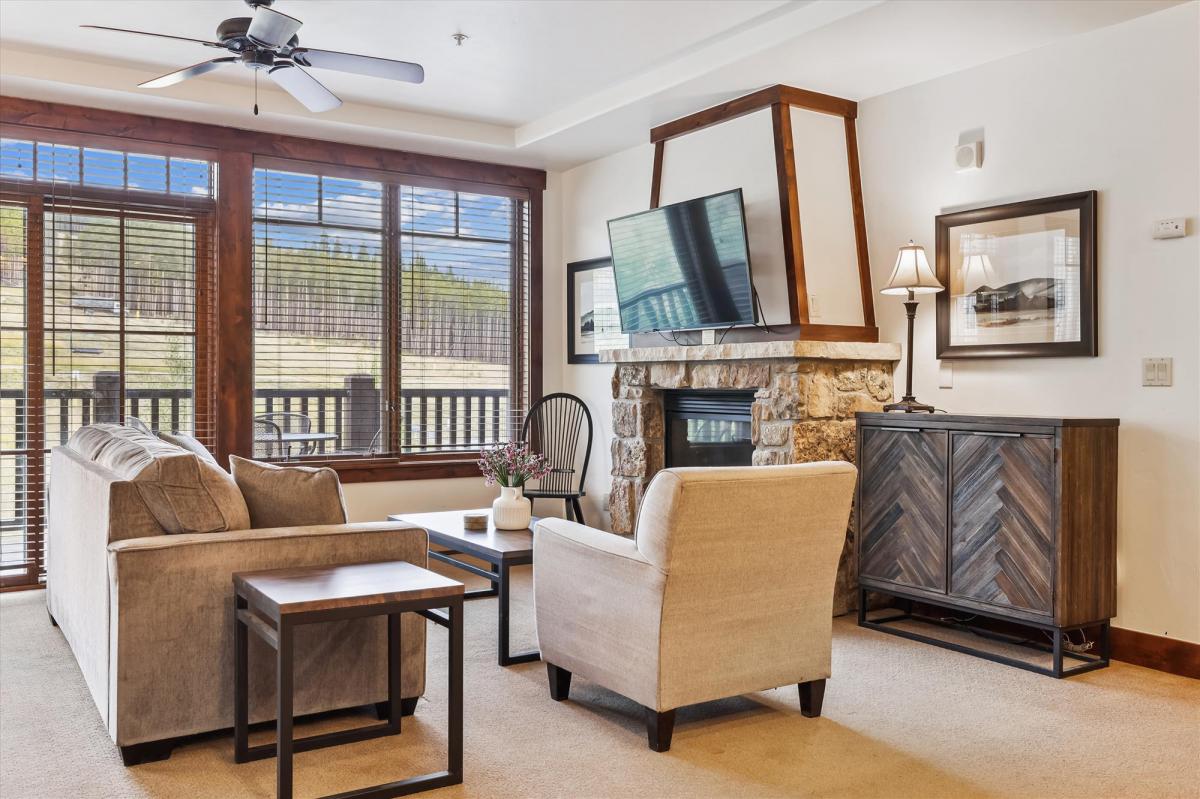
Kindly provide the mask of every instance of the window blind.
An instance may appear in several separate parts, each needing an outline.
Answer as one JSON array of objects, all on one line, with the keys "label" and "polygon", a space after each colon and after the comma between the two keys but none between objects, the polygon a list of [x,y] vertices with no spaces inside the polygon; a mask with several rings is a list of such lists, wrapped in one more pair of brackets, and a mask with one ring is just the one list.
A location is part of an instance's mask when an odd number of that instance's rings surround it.
[{"label": "window blind", "polygon": [[520,247],[524,229],[524,203],[511,198],[405,186],[400,191],[400,251],[401,321],[400,383],[402,387],[401,448],[404,452],[471,450],[516,438],[525,411],[528,298],[524,289],[529,267]]},{"label": "window blind", "polygon": [[376,453],[387,450],[383,429],[385,401],[384,293],[385,285],[384,190],[383,184],[278,170],[254,170],[254,351],[255,455],[263,459]]},{"label": "window blind", "polygon": [[399,457],[423,454],[466,452],[517,436],[529,395],[528,203],[511,197],[414,186],[382,179],[366,180],[260,166],[254,176],[255,451],[261,458]]},{"label": "window blind", "polygon": [[0,176],[6,191],[0,213],[0,287],[3,310],[2,385],[0,389],[0,580],[4,585],[36,583],[42,576],[42,541],[49,448],[65,443],[77,427],[96,422],[143,424],[153,430],[189,432],[211,446],[214,431],[210,385],[213,284],[211,217],[213,168],[206,161],[51,142],[6,139],[0,142]]}]

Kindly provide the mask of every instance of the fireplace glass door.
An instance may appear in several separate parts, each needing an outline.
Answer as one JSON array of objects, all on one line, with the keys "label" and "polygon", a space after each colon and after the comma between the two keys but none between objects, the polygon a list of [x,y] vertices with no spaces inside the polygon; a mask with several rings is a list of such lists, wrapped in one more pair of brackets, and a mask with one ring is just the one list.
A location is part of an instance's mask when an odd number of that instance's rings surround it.
[{"label": "fireplace glass door", "polygon": [[667,467],[698,466],[702,467],[751,465],[754,446],[751,437],[751,409],[754,399],[754,391],[715,391],[682,390],[665,392],[664,401],[666,444],[665,463]]}]

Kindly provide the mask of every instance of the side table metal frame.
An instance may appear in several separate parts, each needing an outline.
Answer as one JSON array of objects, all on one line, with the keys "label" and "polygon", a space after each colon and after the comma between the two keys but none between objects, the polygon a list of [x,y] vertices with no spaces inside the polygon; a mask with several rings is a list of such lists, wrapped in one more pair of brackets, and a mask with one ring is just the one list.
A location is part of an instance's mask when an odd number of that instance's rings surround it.
[{"label": "side table metal frame", "polygon": [[[254,608],[235,586],[234,609],[235,657],[235,695],[234,756],[238,764],[277,756],[277,799],[292,799],[294,753],[397,734],[401,732],[401,613],[415,612],[448,628],[449,634],[448,681],[448,753],[447,770],[336,794],[324,799],[385,799],[463,783],[463,597],[401,600],[383,604],[282,614],[277,620]],[[313,735],[297,739],[293,738],[294,646],[295,627],[306,624],[373,616],[388,615],[388,720],[349,730]],[[277,685],[277,735],[275,744],[248,745],[248,630],[252,630],[276,651]],[[445,607],[444,615],[432,609]]]}]

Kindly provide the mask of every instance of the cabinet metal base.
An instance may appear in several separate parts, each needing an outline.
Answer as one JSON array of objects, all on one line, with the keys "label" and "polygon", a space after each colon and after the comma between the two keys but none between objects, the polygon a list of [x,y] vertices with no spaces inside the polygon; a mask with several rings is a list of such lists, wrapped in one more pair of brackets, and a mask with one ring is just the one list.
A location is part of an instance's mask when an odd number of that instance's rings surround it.
[{"label": "cabinet metal base", "polygon": [[[1044,646],[991,632],[967,624],[950,622],[912,613],[913,600],[872,587],[859,589],[858,626],[879,631],[1052,677],[1063,678],[1106,667],[1110,661],[1110,625],[1108,620],[1069,628],[1061,628],[1050,625],[1039,625],[1024,621],[1016,622],[1009,617],[971,609],[971,614],[995,619],[1046,632],[1051,636],[1052,644]],[[1048,668],[1031,662],[939,638],[896,626],[898,622],[913,620],[949,629],[965,629],[999,642],[1028,648],[1032,652],[1052,654],[1052,666]],[[1100,630],[1099,655],[1091,655],[1067,650],[1064,645],[1068,632],[1096,627]],[[882,616],[870,617],[867,608],[867,591],[892,597],[901,601],[903,608],[884,610]],[[1080,661],[1079,665],[1064,668],[1065,659]],[[934,605],[929,600],[921,599],[922,603]],[[958,612],[951,608],[945,608],[949,612]]]}]

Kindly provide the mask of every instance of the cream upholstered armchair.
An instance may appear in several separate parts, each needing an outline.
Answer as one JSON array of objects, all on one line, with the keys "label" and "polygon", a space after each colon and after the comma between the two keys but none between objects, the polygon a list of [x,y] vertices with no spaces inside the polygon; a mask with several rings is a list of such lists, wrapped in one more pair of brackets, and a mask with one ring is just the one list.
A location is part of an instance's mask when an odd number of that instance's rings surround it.
[{"label": "cream upholstered armchair", "polygon": [[836,571],[845,536],[857,470],[845,461],[780,466],[667,469],[656,474],[645,493],[633,541],[557,518],[540,521],[534,537],[536,621],[542,658],[547,664],[552,699],[566,700],[573,672],[646,707],[649,745],[655,752],[669,749],[677,707],[797,683],[803,715],[818,716],[831,664],[832,609]]}]

